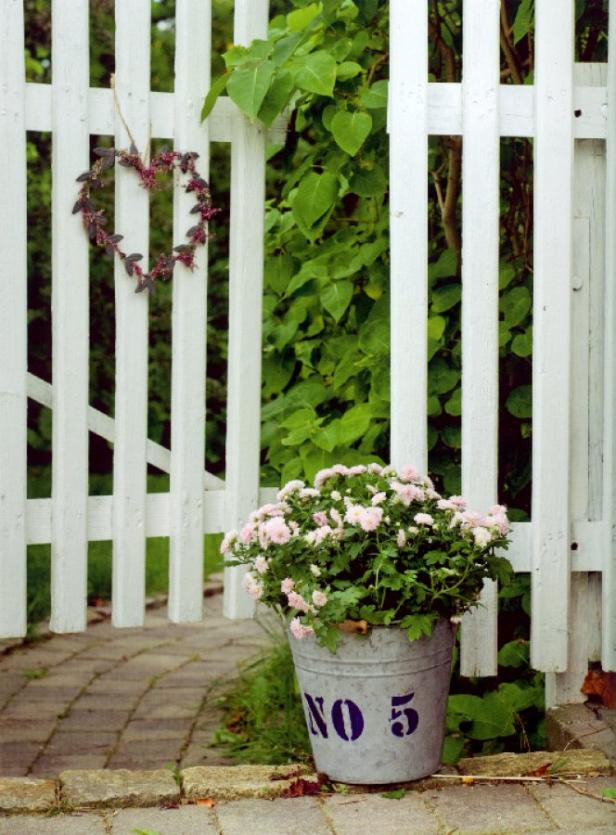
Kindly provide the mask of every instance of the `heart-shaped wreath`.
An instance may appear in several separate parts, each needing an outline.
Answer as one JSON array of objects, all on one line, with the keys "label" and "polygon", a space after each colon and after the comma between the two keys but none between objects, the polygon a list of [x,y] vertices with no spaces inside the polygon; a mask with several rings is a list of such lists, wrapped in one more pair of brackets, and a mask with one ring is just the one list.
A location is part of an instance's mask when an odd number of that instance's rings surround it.
[{"label": "heart-shaped wreath", "polygon": [[[171,278],[175,264],[179,262],[193,270],[196,249],[206,243],[209,237],[208,223],[220,210],[213,207],[208,183],[198,174],[195,164],[199,154],[192,152],[181,153],[176,151],[162,150],[154,156],[146,166],[133,142],[129,151],[103,147],[94,148],[94,153],[98,157],[90,169],[79,176],[77,182],[82,183],[77,200],[73,208],[73,214],[81,213],[83,224],[92,242],[105,249],[109,255],[116,254],[123,262],[127,275],[137,277],[136,293],[146,290],[153,291],[156,279],[166,280]],[[116,158],[121,166],[133,169],[138,176],[141,186],[150,191],[159,187],[158,175],[172,173],[176,167],[184,175],[188,175],[188,182],[183,185],[184,191],[195,194],[195,205],[190,212],[199,216],[198,222],[187,231],[188,243],[175,246],[171,254],[160,254],[151,269],[147,273],[139,263],[144,257],[139,253],[126,254],[119,245],[124,235],[106,232],[107,219],[104,209],[96,205],[92,197],[92,191],[104,187],[103,174],[114,167]]]}]

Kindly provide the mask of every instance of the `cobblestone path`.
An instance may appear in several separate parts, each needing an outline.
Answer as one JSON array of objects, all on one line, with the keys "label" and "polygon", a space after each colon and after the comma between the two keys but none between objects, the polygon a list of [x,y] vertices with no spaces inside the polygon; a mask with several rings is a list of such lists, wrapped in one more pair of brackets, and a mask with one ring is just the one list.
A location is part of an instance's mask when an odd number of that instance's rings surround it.
[{"label": "cobblestone path", "polygon": [[169,624],[163,609],[148,611],[144,628],[125,630],[113,628],[108,621],[91,625],[84,634],[58,635],[0,656],[0,776],[54,776],[64,769],[109,768],[150,769],[171,766],[223,764],[229,762],[210,746],[222,712],[216,704],[222,682],[236,674],[238,664],[256,653],[265,643],[264,632],[255,621],[230,621],[222,617],[222,594],[206,598],[204,623],[185,625]]}]

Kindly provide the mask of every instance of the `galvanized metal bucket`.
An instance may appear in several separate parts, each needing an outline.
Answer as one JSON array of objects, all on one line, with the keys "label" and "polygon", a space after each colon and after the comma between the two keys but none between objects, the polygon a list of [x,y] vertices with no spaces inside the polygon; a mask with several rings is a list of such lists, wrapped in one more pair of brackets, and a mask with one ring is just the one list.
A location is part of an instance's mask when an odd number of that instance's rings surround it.
[{"label": "galvanized metal bucket", "polygon": [[302,697],[304,710],[317,770],[340,782],[362,784],[382,784],[415,780],[431,774],[440,767],[455,626],[443,618],[436,625],[431,636],[410,642],[404,631],[394,627],[375,627],[367,636],[345,635],[335,654],[317,644],[313,635],[300,640],[289,636]]}]

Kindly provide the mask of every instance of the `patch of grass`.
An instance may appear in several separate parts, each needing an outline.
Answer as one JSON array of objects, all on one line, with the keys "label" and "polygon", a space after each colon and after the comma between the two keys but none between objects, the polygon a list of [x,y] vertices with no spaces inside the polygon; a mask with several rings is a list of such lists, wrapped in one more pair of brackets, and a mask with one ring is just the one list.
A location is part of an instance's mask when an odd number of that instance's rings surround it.
[{"label": "patch of grass", "polygon": [[[28,623],[35,623],[48,617],[50,611],[51,545],[30,545],[28,549]],[[112,541],[89,542],[88,553],[88,599],[110,600],[112,581]],[[169,556],[169,539],[164,537],[146,539],[146,594],[153,595],[166,592],[168,588]],[[219,550],[222,534],[209,534],[204,536],[204,574],[206,578],[213,573],[222,570],[223,562]],[[90,490],[92,495],[111,495],[111,477],[96,476],[91,478]],[[49,495],[48,475],[44,474],[29,485],[29,495]],[[148,476],[148,492],[158,492],[167,488],[168,477]]]},{"label": "patch of grass", "polygon": [[36,668],[34,669],[24,670],[23,673],[24,677],[29,681],[41,679],[46,678],[49,672],[47,668]]},{"label": "patch of grass", "polygon": [[284,636],[272,634],[272,646],[267,653],[244,669],[233,689],[224,697],[223,704],[225,712],[224,725],[216,734],[216,742],[233,758],[245,763],[284,764],[311,760],[311,752],[298,685],[296,679],[291,652]]}]

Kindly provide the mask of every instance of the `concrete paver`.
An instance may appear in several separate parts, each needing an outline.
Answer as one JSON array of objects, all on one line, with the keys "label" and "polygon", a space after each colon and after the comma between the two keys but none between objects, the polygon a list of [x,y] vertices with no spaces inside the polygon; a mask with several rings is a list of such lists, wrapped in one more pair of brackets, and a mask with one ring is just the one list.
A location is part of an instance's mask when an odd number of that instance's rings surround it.
[{"label": "concrete paver", "polygon": [[5,818],[0,818],[0,835],[105,835],[108,831],[102,818],[90,814],[84,815],[61,816],[48,818],[24,816]]},{"label": "concrete paver", "polygon": [[[583,833],[590,827],[609,827],[616,832],[616,805],[600,802],[593,798],[582,796],[566,786],[556,784],[551,786],[539,784],[530,786],[529,791],[555,823],[562,828],[571,828]],[[604,788],[614,788],[616,784],[616,778],[605,777],[601,778],[590,779],[584,782],[581,787],[587,791],[600,795]]]},{"label": "concrete paver", "polygon": [[420,793],[410,793],[398,800],[385,798],[377,794],[359,795],[337,795],[326,799],[322,806],[337,835],[356,835],[365,830],[368,822],[371,831],[380,835],[402,835],[402,833],[413,833],[413,835],[438,835],[440,828],[436,817],[426,804]]},{"label": "concrete paver", "polygon": [[216,807],[216,814],[221,831],[226,835],[290,835],[332,835],[332,831],[319,803],[314,798],[306,797],[287,801],[249,800],[228,802]]},{"label": "concrete paver", "polygon": [[552,825],[552,821],[535,800],[521,785],[480,785],[452,786],[436,791],[425,792],[424,798],[432,806],[447,831],[464,832],[516,833],[549,830]]},{"label": "concrete paver", "polygon": [[156,809],[143,809],[139,810],[131,809],[120,810],[115,814],[107,819],[111,826],[111,835],[133,835],[135,829],[149,830],[161,835],[218,835],[218,831],[213,811],[205,807],[191,806],[183,806],[177,809],[162,810]]}]

